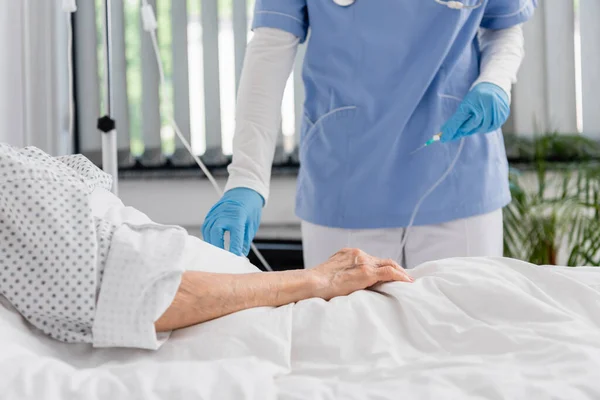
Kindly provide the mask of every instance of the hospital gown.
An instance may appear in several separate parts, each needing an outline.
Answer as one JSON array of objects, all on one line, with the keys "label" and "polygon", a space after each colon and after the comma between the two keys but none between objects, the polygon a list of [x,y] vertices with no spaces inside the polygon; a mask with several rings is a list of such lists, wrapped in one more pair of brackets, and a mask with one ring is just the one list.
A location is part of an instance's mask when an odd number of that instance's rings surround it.
[{"label": "hospital gown", "polygon": [[[96,347],[130,347],[157,349],[169,334],[156,334],[154,323],[170,304],[179,286],[183,269],[179,262],[187,234],[183,229],[155,224],[137,210],[125,208],[116,197],[109,193],[111,178],[82,156],[52,157],[33,147],[18,149],[0,143],[0,293],[33,325],[59,341],[92,343]],[[115,207],[92,207],[92,198],[99,194],[110,195]]]}]

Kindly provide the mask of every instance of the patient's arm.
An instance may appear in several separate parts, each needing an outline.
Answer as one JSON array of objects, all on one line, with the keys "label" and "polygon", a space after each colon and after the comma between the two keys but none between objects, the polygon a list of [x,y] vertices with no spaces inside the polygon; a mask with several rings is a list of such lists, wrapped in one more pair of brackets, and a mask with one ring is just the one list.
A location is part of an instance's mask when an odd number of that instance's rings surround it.
[{"label": "patient's arm", "polygon": [[314,297],[322,298],[328,300],[334,297],[346,295],[358,290],[364,289],[381,282],[398,281],[411,282],[412,280],[405,271],[392,260],[384,260],[373,257],[355,249],[344,249],[337,253],[326,262],[314,269],[306,270],[238,275],[232,274],[220,274],[188,271],[184,273],[177,293],[171,305],[157,321],[155,326],[158,332],[169,331],[197,324],[245,309],[263,306],[279,306]]},{"label": "patient's arm", "polygon": [[[202,322],[246,308],[258,306],[276,306],[315,296],[327,299],[368,287],[380,281],[403,280],[404,273],[395,263],[375,259],[356,251],[342,251],[322,266],[310,272],[288,272],[232,276],[186,271],[185,253],[188,234],[183,228],[156,224],[135,210],[130,210],[108,191],[111,178],[83,157],[77,156],[56,159],[35,148],[17,149],[0,143],[0,293],[32,324],[48,335],[61,341],[91,343],[96,347],[127,347],[157,349],[167,337],[161,332]],[[114,206],[102,207],[101,193],[111,195]],[[211,257],[205,257],[196,266],[212,262]]]}]

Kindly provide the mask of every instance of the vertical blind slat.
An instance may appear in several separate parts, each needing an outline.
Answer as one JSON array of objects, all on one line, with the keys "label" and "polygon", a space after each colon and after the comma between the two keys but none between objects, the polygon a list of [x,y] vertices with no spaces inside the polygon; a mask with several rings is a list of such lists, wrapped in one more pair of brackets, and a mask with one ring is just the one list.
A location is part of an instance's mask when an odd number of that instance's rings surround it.
[{"label": "vertical blind slat", "polygon": [[76,54],[75,65],[77,70],[76,79],[77,111],[77,125],[79,140],[79,151],[99,166],[102,160],[101,151],[101,137],[96,127],[100,109],[100,93],[97,57],[97,41],[96,30],[91,28],[96,26],[96,10],[94,1],[86,1],[78,3],[78,10],[75,14],[75,24],[74,41]]},{"label": "vertical blind slat", "polygon": [[301,44],[298,48],[296,60],[293,74],[294,78],[295,117],[295,133],[294,137],[295,145],[295,149],[299,148],[301,133],[302,122],[304,117],[304,98],[305,100],[304,86],[302,78],[302,69],[306,48],[306,44]]},{"label": "vertical blind slat", "polygon": [[127,91],[125,29],[124,4],[123,0],[113,0],[111,11],[112,45],[112,67],[114,114],[113,118],[115,119],[117,128],[117,137],[118,159],[120,167],[127,167],[132,165],[133,161],[130,150],[130,132],[129,105]]},{"label": "vertical blind slat", "polygon": [[[143,28],[143,23],[140,23],[142,70],[142,135],[144,139],[144,152],[140,160],[143,165],[150,166],[160,165],[163,161],[161,139],[160,132],[161,128],[159,87],[160,83],[159,73],[152,42],[150,35]],[[148,0],[148,2],[156,11],[156,0]]]},{"label": "vertical blind slat", "polygon": [[[54,83],[56,98],[55,106],[57,110],[56,115],[60,115],[63,117],[57,119],[55,123],[56,127],[48,126],[50,139],[50,143],[54,142],[55,154],[61,156],[73,153],[73,137],[69,129],[70,125],[69,121],[71,116],[69,111],[71,102],[69,87],[70,84],[69,79],[69,71],[64,67],[64,63],[67,58],[68,47],[67,43],[68,31],[68,26],[62,21],[73,18],[71,14],[66,15],[62,10],[57,7],[51,7],[55,14],[53,31],[56,36],[53,41],[52,52],[61,56],[54,60],[55,65],[53,69],[55,76]],[[59,132],[59,135],[53,135],[52,132]],[[56,25],[56,21],[61,21],[57,24]]]},{"label": "vertical blind slat", "polygon": [[284,144],[284,133],[283,133],[285,117],[284,111],[287,105],[286,98],[289,94],[290,86],[294,86],[292,80],[288,80],[284,90],[284,94],[282,98],[281,117],[278,133],[276,137],[275,149],[273,161],[275,165],[281,164],[287,161],[287,155],[285,151]]},{"label": "vertical blind slat", "polygon": [[577,132],[577,119],[576,96],[574,29],[575,16],[573,0],[563,0],[559,1],[544,1],[543,15],[545,24],[545,53],[546,78],[545,83],[547,90],[547,121],[549,130],[565,133],[572,133]]},{"label": "vertical blind slat", "polygon": [[[51,93],[56,93],[55,79],[52,73],[52,65],[44,65],[43,69],[39,68],[40,63],[46,63],[51,59],[49,55],[54,49],[51,45],[44,43],[45,39],[52,44],[56,33],[54,21],[50,18],[42,18],[37,15],[47,15],[57,11],[51,5],[45,2],[39,4],[35,7],[29,3],[24,8],[23,23],[29,28],[25,35],[25,43],[23,56],[26,61],[24,65],[24,71],[25,77],[24,88],[27,98],[38,100]],[[55,110],[56,104],[52,103],[36,109],[37,113],[30,117],[31,107],[24,109],[28,120],[24,134],[28,145],[35,146],[55,155],[57,147],[54,138],[58,127]]]},{"label": "vertical blind slat", "polygon": [[515,133],[522,136],[531,136],[538,132],[546,131],[546,116],[545,63],[545,49],[543,8],[545,3],[541,2],[537,11],[532,19],[523,26],[525,41],[526,54],[518,74],[518,81],[513,90],[513,125]]},{"label": "vertical blind slat", "polygon": [[204,76],[205,120],[206,151],[205,157],[209,163],[213,159],[220,159],[222,155],[221,120],[220,80],[219,65],[219,32],[218,9],[218,0],[202,0],[201,7]]},{"label": "vertical blind slat", "polygon": [[600,2],[597,0],[580,0],[581,57],[582,77],[582,97],[583,131],[585,135],[598,139],[600,139],[600,110],[598,106],[598,95],[600,92],[600,43],[598,39],[600,38],[600,24],[597,23],[600,19]]},{"label": "vertical blind slat", "polygon": [[[188,49],[188,35],[187,30],[188,24],[187,1],[171,1],[172,55],[173,59],[172,64],[173,72],[172,76],[173,84],[173,97],[174,117],[184,137],[191,143],[190,101],[189,78]],[[170,159],[176,165],[182,165],[191,164],[193,160],[180,140],[175,138],[176,148],[175,152]]]},{"label": "vertical blind slat", "polygon": [[235,0],[233,3],[233,13],[232,17],[233,21],[233,29],[235,52],[235,81],[236,93],[239,86],[240,79],[244,61],[247,41],[248,27],[247,0]]}]

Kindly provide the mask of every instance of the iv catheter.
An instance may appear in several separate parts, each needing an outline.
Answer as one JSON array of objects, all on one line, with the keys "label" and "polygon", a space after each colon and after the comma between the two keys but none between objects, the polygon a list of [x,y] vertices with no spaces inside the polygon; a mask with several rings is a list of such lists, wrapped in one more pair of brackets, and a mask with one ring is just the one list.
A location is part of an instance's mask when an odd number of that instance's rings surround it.
[{"label": "iv catheter", "polygon": [[421,146],[412,152],[411,154],[413,154],[422,149],[436,142],[440,141],[442,133],[439,133],[435,135],[425,143]]}]

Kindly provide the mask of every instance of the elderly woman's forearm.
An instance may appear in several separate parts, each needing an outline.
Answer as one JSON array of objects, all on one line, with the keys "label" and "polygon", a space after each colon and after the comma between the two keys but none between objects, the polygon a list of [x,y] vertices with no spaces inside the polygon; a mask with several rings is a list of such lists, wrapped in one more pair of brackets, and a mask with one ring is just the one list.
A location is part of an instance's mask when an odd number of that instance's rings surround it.
[{"label": "elderly woman's forearm", "polygon": [[191,326],[246,309],[264,306],[279,306],[314,297],[317,292],[319,284],[314,274],[307,270],[245,274],[221,274],[189,271],[184,273],[181,284],[171,305],[155,323],[157,332],[164,332]]}]

